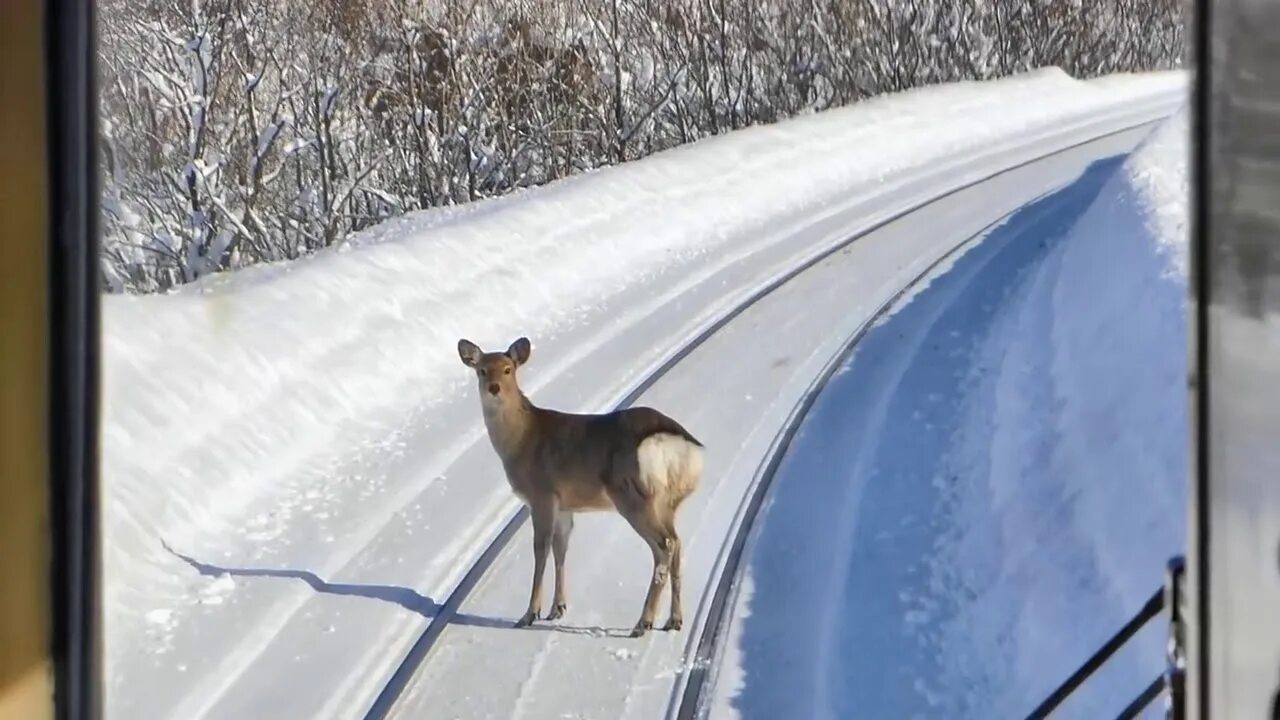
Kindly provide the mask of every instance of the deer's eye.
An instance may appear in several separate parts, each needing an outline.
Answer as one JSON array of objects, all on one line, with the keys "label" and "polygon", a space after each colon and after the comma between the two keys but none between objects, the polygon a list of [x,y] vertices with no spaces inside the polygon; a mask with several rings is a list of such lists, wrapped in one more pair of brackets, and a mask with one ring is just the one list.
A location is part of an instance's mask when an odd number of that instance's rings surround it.
[{"label": "deer's eye", "polygon": [[512,371],[511,367],[505,367],[504,370],[504,375],[510,375]]},{"label": "deer's eye", "polygon": [[478,373],[481,378],[485,378],[487,375],[486,371],[483,369],[478,369]]}]

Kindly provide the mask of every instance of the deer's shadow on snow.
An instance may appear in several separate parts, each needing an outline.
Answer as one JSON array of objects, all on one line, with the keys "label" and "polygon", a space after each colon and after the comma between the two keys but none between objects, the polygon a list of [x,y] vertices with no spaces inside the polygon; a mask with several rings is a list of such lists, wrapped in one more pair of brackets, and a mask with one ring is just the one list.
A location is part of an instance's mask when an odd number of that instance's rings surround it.
[{"label": "deer's shadow on snow", "polygon": [[[246,578],[271,578],[301,580],[317,593],[366,598],[394,604],[430,620],[438,616],[444,607],[441,603],[408,587],[389,585],[334,583],[326,581],[311,571],[287,568],[229,567],[202,562],[174,549],[162,540],[162,545],[166,551],[183,561],[203,576],[215,578],[224,575]],[[546,631],[600,637],[627,637],[631,629],[548,624],[544,621],[520,630]],[[496,629],[514,630],[514,620],[458,613],[448,618],[448,622],[466,626]]]},{"label": "deer's shadow on snow", "polygon": [[[326,581],[311,571],[287,568],[228,567],[202,562],[178,551],[162,541],[165,549],[204,576],[218,577],[224,574],[239,578],[275,578],[300,580],[319,593],[366,598],[394,604],[428,619],[434,619],[441,612],[443,605],[411,588],[391,585],[336,583]],[[489,628],[512,628],[511,620],[458,613],[449,618],[449,622],[464,625]]]}]

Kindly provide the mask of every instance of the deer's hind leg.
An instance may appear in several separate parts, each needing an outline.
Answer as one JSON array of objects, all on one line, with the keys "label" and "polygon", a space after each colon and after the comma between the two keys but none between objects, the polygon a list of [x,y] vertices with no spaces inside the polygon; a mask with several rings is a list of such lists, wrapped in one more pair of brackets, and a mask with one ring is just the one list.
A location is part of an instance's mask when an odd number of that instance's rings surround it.
[{"label": "deer's hind leg", "polygon": [[683,624],[681,591],[682,579],[682,543],[675,529],[674,509],[663,518],[663,526],[669,553],[670,583],[671,587],[669,617],[664,629],[670,631],[680,631]]},{"label": "deer's hind leg", "polygon": [[654,564],[650,583],[646,595],[641,616],[631,634],[632,637],[640,637],[653,627],[659,600],[668,583],[671,567],[671,551],[674,547],[678,549],[678,540],[673,541],[660,519],[648,503],[641,502],[625,508],[619,507],[620,512],[650,548]]}]

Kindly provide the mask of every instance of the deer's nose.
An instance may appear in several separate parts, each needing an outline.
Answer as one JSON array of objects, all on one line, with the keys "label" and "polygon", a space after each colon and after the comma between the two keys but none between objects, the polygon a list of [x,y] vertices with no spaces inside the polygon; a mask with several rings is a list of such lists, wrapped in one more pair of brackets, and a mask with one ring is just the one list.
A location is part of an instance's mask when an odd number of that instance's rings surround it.
[{"label": "deer's nose", "polygon": [[494,383],[490,383],[488,387],[488,392],[496,397],[499,393],[500,389],[498,384]]}]

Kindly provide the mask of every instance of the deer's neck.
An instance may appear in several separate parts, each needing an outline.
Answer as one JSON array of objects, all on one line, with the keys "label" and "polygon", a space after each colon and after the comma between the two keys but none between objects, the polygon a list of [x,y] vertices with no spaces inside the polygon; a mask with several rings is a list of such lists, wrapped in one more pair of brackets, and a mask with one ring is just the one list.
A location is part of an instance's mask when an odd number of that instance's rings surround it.
[{"label": "deer's neck", "polygon": [[532,436],[536,412],[536,407],[521,393],[516,401],[484,403],[483,412],[486,428],[495,450],[505,460],[514,458],[521,450]]}]

